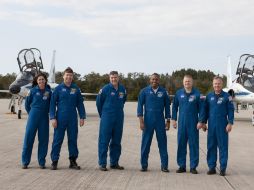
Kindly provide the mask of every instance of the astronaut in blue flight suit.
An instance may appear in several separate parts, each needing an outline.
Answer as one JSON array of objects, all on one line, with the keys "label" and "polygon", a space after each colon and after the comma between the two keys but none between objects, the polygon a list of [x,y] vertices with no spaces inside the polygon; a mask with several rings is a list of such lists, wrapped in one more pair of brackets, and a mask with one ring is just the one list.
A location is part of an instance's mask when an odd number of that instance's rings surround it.
[{"label": "astronaut in blue flight suit", "polygon": [[22,158],[22,168],[27,169],[30,162],[32,153],[33,145],[37,130],[38,130],[38,161],[41,169],[45,169],[45,162],[46,162],[45,158],[47,154],[49,137],[49,109],[51,94],[51,90],[47,83],[47,79],[46,74],[40,73],[33,79],[33,87],[30,91],[28,96],[27,96],[25,104],[25,108],[28,114],[28,118],[25,135],[23,147]]},{"label": "astronaut in blue flight suit", "polygon": [[100,125],[98,143],[98,156],[99,160],[98,161],[100,171],[107,171],[107,158],[108,146],[110,150],[110,169],[117,169],[122,170],[125,168],[119,165],[119,160],[121,153],[121,142],[123,130],[124,114],[124,110],[123,112],[125,102],[127,96],[126,91],[123,85],[119,84],[119,77],[117,71],[111,71],[109,75],[110,83],[104,86],[100,91],[98,95],[96,100],[96,104],[99,115],[101,119],[100,121]]},{"label": "astronaut in blue flight suit", "polygon": [[[169,130],[170,124],[170,101],[169,96],[167,92],[163,87],[159,86],[159,81],[160,77],[157,73],[153,73],[150,78],[150,85],[145,88],[141,90],[138,98],[137,115],[139,117],[140,125],[140,129],[143,131],[142,135],[141,152],[141,171],[143,172],[147,171],[148,165],[148,159],[154,131],[155,131],[159,149],[161,161],[161,171],[165,172],[169,172],[168,167],[168,162],[167,141],[166,130]],[[164,122],[166,118],[166,123]]]},{"label": "astronaut in blue flight suit", "polygon": [[177,143],[178,141],[177,156],[177,162],[180,168],[175,172],[180,173],[186,172],[186,162],[187,146],[187,142],[189,143],[190,157],[190,171],[193,175],[198,173],[196,169],[198,165],[199,161],[199,130],[203,125],[199,120],[199,114],[201,109],[202,103],[200,97],[200,93],[197,89],[193,88],[193,78],[189,75],[185,75],[183,81],[184,88],[177,91],[173,101],[172,114],[172,126],[177,129],[177,113],[179,108],[178,126]]},{"label": "astronaut in blue flight suit", "polygon": [[63,82],[57,86],[52,94],[50,105],[50,119],[54,128],[54,134],[52,146],[51,157],[52,162],[51,169],[56,170],[57,169],[58,161],[59,160],[61,147],[64,139],[65,131],[67,130],[68,143],[69,157],[70,163],[69,168],[78,170],[81,168],[77,164],[76,160],[78,157],[78,153],[79,153],[77,145],[78,132],[78,128],[77,109],[79,114],[80,120],[80,126],[84,126],[84,120],[86,117],[85,108],[83,102],[83,98],[81,94],[80,90],[77,85],[73,83],[73,70],[69,67],[65,69],[63,77]]},{"label": "astronaut in blue flight suit", "polygon": [[223,82],[222,77],[216,76],[213,80],[213,84],[214,92],[209,93],[206,97],[205,104],[205,108],[203,116],[203,121],[205,124],[208,118],[208,129],[207,152],[207,161],[209,169],[207,173],[209,175],[216,174],[217,150],[217,146],[219,150],[220,172],[220,176],[225,176],[226,172],[228,157],[228,134],[232,129],[234,121],[234,108],[231,96],[227,93],[222,90]]}]

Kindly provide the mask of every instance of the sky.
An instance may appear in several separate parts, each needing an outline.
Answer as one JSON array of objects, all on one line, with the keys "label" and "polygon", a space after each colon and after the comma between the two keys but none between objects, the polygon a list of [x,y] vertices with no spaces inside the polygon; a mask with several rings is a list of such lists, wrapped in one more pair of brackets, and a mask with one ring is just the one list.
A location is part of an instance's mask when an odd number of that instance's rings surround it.
[{"label": "sky", "polygon": [[217,74],[226,74],[227,57],[230,55],[232,63],[232,72],[235,73],[240,55],[245,53],[254,54],[254,27],[253,23],[254,13],[254,0],[139,0],[0,0],[0,24],[1,28],[0,43],[0,74],[13,73],[18,73],[17,55],[21,49],[34,47],[40,49],[45,71],[49,72],[53,51],[56,50],[55,62],[57,71],[62,71],[69,66],[76,72],[82,75],[92,72],[104,74],[112,70],[117,70],[124,74],[131,72],[142,72],[148,74],[155,72],[160,73],[171,73],[176,70],[191,68],[198,70],[210,70]]}]

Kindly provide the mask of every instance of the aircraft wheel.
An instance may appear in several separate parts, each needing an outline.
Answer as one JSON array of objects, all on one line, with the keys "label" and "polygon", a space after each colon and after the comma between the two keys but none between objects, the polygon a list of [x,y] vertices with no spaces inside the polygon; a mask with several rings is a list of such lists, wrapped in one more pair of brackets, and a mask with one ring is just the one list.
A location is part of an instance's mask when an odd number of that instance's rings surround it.
[{"label": "aircraft wheel", "polygon": [[16,114],[15,110],[15,106],[13,104],[11,107],[11,113]]},{"label": "aircraft wheel", "polygon": [[21,119],[21,110],[18,110],[18,119]]}]

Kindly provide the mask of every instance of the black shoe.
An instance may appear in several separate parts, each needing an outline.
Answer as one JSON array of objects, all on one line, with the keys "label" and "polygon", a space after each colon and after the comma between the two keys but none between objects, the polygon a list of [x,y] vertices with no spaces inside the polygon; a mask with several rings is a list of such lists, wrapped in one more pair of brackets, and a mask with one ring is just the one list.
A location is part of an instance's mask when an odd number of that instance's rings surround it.
[{"label": "black shoe", "polygon": [[113,169],[124,170],[124,167],[119,165],[120,164],[115,164],[117,165],[111,165],[110,168]]},{"label": "black shoe", "polygon": [[102,171],[107,171],[109,170],[105,167],[107,166],[99,166],[99,169]]},{"label": "black shoe", "polygon": [[185,173],[186,172],[186,168],[181,167],[180,166],[178,170],[176,170],[176,173]]},{"label": "black shoe", "polygon": [[81,169],[80,165],[79,167],[76,161],[76,158],[70,158],[70,163],[69,168],[72,169],[80,170]]},{"label": "black shoe", "polygon": [[46,168],[45,165],[40,165],[40,169],[45,169]]},{"label": "black shoe", "polygon": [[51,170],[57,170],[58,161],[53,161],[51,165]]},{"label": "black shoe", "polygon": [[22,169],[28,169],[28,165],[22,165]]},{"label": "black shoe", "polygon": [[226,170],[221,170],[220,172],[220,176],[225,176],[226,174]]},{"label": "black shoe", "polygon": [[208,170],[207,175],[212,175],[216,174],[216,171],[214,167],[213,169],[209,169],[209,172]]},{"label": "black shoe", "polygon": [[169,172],[168,168],[164,167],[162,167],[161,170],[163,172],[169,173]]},{"label": "black shoe", "polygon": [[191,168],[190,171],[190,173],[194,174],[198,174],[198,170],[197,172],[196,168]]},{"label": "black shoe", "polygon": [[147,167],[143,167],[139,170],[142,172],[147,172]]}]

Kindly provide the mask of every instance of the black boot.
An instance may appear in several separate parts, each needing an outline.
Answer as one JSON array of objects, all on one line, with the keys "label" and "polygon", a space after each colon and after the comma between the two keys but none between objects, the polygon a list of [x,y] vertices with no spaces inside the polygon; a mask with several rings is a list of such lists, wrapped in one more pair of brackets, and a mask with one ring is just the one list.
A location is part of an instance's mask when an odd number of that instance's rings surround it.
[{"label": "black boot", "polygon": [[161,171],[164,172],[168,173],[169,171],[170,170],[166,167],[161,167]]},{"label": "black boot", "polygon": [[51,170],[57,170],[58,161],[53,161],[51,165]]},{"label": "black boot", "polygon": [[102,171],[108,171],[108,170],[106,166],[107,165],[103,165],[99,166],[99,169]]},{"label": "black boot", "polygon": [[79,167],[76,161],[76,158],[72,157],[71,157],[69,158],[70,162],[69,168],[72,169],[80,170],[81,169],[80,165]]},{"label": "black boot", "polygon": [[216,169],[214,168],[213,168],[209,169],[209,171],[207,173],[207,175],[212,175],[216,174]]},{"label": "black boot", "polygon": [[143,172],[147,172],[148,168],[147,170],[147,167],[141,167],[140,171]]},{"label": "black boot", "polygon": [[198,174],[198,170],[197,172],[196,168],[191,168],[190,171],[190,173],[194,174]]},{"label": "black boot", "polygon": [[111,165],[110,168],[113,169],[124,170],[124,167],[119,165],[120,164],[115,164],[117,165]]},{"label": "black boot", "polygon": [[225,169],[220,171],[220,176],[225,176],[226,174],[226,170]]},{"label": "black boot", "polygon": [[176,169],[176,173],[185,173],[186,172],[186,168],[182,167],[178,167],[180,168],[177,170]]}]

